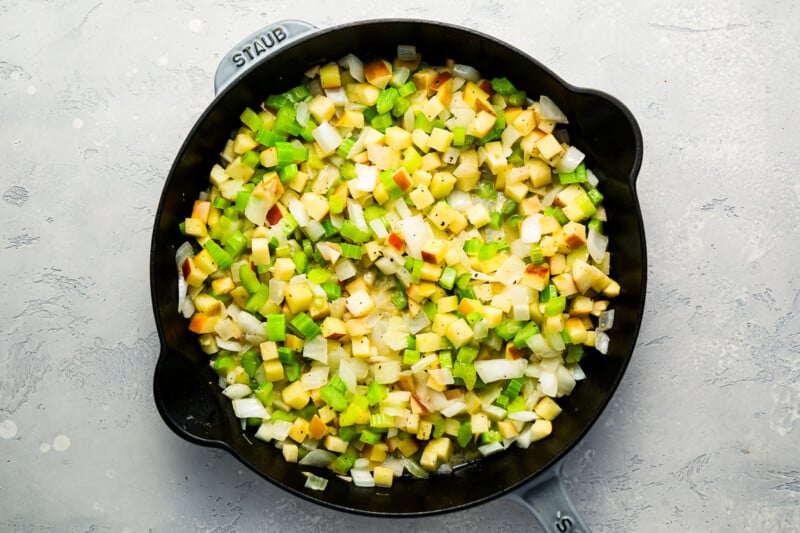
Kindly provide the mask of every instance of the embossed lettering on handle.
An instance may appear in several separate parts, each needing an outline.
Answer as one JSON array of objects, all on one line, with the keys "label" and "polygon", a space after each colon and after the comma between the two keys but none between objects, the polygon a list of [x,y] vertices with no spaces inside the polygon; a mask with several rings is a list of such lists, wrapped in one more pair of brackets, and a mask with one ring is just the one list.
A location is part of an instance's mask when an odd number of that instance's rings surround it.
[{"label": "embossed lettering on handle", "polygon": [[560,462],[536,477],[533,481],[510,494],[510,498],[518,502],[530,510],[539,522],[544,530],[549,533],[588,533],[590,530],[585,524],[565,492],[561,479],[561,464]]},{"label": "embossed lettering on handle", "polygon": [[219,92],[254,65],[271,53],[301,36],[317,28],[305,22],[294,20],[287,20],[270,25],[250,35],[238,43],[224,56],[217,69],[215,76],[215,94]]}]

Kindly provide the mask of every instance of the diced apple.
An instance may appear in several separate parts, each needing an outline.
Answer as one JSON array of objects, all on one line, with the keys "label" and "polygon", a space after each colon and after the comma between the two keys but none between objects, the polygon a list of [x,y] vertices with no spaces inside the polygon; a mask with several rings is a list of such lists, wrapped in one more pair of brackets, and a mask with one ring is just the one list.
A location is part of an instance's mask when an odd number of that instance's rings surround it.
[{"label": "diced apple", "polygon": [[471,81],[467,81],[464,86],[463,91],[463,99],[465,103],[473,109],[476,109],[477,104],[476,103],[478,99],[485,100],[490,96],[476,84]]},{"label": "diced apple", "polygon": [[453,139],[453,133],[445,129],[439,128],[437,127],[432,130],[428,143],[430,147],[441,152],[445,152],[449,149]]},{"label": "diced apple", "polygon": [[551,183],[551,169],[545,162],[539,159],[533,159],[528,162],[527,166],[531,182],[534,188],[542,187]]},{"label": "diced apple", "polygon": [[320,68],[319,74],[321,85],[323,89],[333,89],[341,87],[341,75],[338,64],[334,62],[330,62]]},{"label": "diced apple", "polygon": [[421,160],[421,170],[430,172],[435,170],[443,166],[443,163],[439,152],[433,151],[424,155]]},{"label": "diced apple", "polygon": [[373,310],[374,304],[367,291],[362,289],[350,294],[345,300],[345,304],[348,310],[355,317],[361,317],[365,316]]},{"label": "diced apple", "polygon": [[586,339],[587,330],[581,319],[577,317],[573,317],[566,320],[564,328],[573,344],[582,344]]},{"label": "diced apple", "polygon": [[283,367],[279,360],[276,359],[274,360],[265,361],[262,365],[265,373],[266,379],[271,382],[280,381],[284,379],[285,375]]},{"label": "diced apple", "polygon": [[391,126],[384,131],[384,140],[387,146],[389,146],[399,152],[405,150],[413,144],[411,133],[402,128],[395,126]]},{"label": "diced apple", "polygon": [[452,296],[443,297],[436,301],[439,314],[440,313],[450,313],[458,309],[458,297],[454,295]]},{"label": "diced apple", "polygon": [[466,209],[466,215],[470,223],[477,228],[483,227],[491,221],[490,214],[487,208],[482,204],[476,204]]},{"label": "diced apple", "polygon": [[423,353],[428,353],[440,350],[442,345],[442,338],[440,335],[433,333],[421,333],[417,335],[417,350]]},{"label": "diced apple", "polygon": [[[520,112],[511,122],[514,128],[523,136],[530,134],[536,126],[536,120],[532,109],[527,109]],[[506,114],[507,121],[509,120],[507,112]]]},{"label": "diced apple", "polygon": [[536,141],[535,146],[541,156],[547,160],[551,160],[563,152],[564,148],[552,134],[548,134]]},{"label": "diced apple", "polygon": [[251,135],[244,133],[240,133],[235,136],[234,142],[233,149],[235,153],[239,154],[243,154],[248,151],[256,149],[260,144],[252,138]]},{"label": "diced apple", "polygon": [[413,143],[418,149],[424,153],[427,153],[429,149],[429,135],[423,130],[419,128],[415,128],[411,133]]},{"label": "diced apple", "polygon": [[557,287],[559,294],[568,297],[570,297],[577,293],[577,289],[570,273],[562,273],[552,278],[553,284]]},{"label": "diced apple", "polygon": [[231,277],[230,276],[226,276],[221,278],[218,278],[212,281],[212,289],[216,295],[221,295],[229,293],[230,291],[234,289],[235,285]]},{"label": "diced apple", "polygon": [[447,329],[446,336],[455,347],[460,347],[473,339],[473,330],[464,319],[458,319],[449,325]]},{"label": "diced apple", "polygon": [[200,334],[210,333],[214,332],[217,324],[221,318],[220,316],[210,316],[200,312],[194,314],[189,325],[189,330],[195,333]]},{"label": "diced apple", "polygon": [[345,85],[345,89],[349,100],[368,107],[375,105],[380,93],[380,89],[377,87],[368,83],[353,83]]},{"label": "diced apple", "polygon": [[490,130],[494,127],[497,119],[496,115],[492,114],[485,110],[481,110],[477,114],[474,120],[470,122],[467,128],[467,133],[478,138],[482,138],[486,136]]},{"label": "diced apple", "polygon": [[552,423],[548,420],[542,419],[538,419],[534,421],[529,430],[531,438],[531,442],[535,442],[544,438],[548,436],[552,433]]},{"label": "diced apple", "polygon": [[550,397],[545,396],[538,402],[534,408],[534,412],[539,415],[542,419],[550,421],[556,418],[562,411],[561,407]]},{"label": "diced apple", "polygon": [[365,123],[363,112],[352,110],[345,110],[339,117],[333,125],[340,128],[363,128]]},{"label": "diced apple", "polygon": [[276,259],[273,268],[273,277],[278,280],[287,281],[291,279],[295,272],[295,264],[291,258],[282,257]]},{"label": "diced apple", "polygon": [[504,154],[504,149],[502,143],[498,141],[492,141],[484,144],[486,161],[485,162],[489,169],[493,174],[497,175],[505,171],[508,167],[508,162],[506,157]]},{"label": "diced apple", "polygon": [[417,209],[423,210],[434,203],[435,199],[428,187],[423,184],[416,187],[409,195],[409,197]]},{"label": "diced apple", "polygon": [[549,266],[543,265],[535,265],[531,264],[527,266],[520,282],[524,286],[530,287],[538,291],[544,290],[549,280],[550,273]]},{"label": "diced apple", "polygon": [[199,268],[195,263],[194,258],[190,257],[185,259],[181,267],[182,274],[187,284],[193,287],[200,287],[206,279],[209,276]]},{"label": "diced apple", "polygon": [[369,358],[372,354],[372,346],[370,341],[367,336],[361,336],[357,337],[353,337],[351,340],[351,345],[352,353],[353,357],[360,358]]},{"label": "diced apple", "polygon": [[425,243],[422,248],[421,253],[422,259],[428,263],[441,264],[449,248],[447,241],[438,239],[434,239]]},{"label": "diced apple", "polygon": [[308,104],[309,112],[317,123],[327,122],[333,118],[335,111],[335,104],[331,99],[323,95],[316,95]]},{"label": "diced apple", "polygon": [[307,283],[298,283],[286,286],[284,290],[285,300],[292,314],[296,314],[308,310],[313,298],[313,294]]},{"label": "diced apple", "polygon": [[438,172],[433,175],[430,186],[430,191],[434,198],[439,199],[445,198],[447,196],[451,193],[457,181],[454,175],[449,172]]},{"label": "diced apple", "polygon": [[429,120],[434,120],[445,108],[441,101],[437,97],[432,97],[426,101],[420,109],[420,112]]},{"label": "diced apple", "polygon": [[394,474],[393,470],[391,468],[382,466],[377,466],[374,468],[373,475],[374,481],[376,486],[390,488],[392,485]]},{"label": "diced apple", "polygon": [[367,82],[381,89],[385,88],[389,82],[392,76],[392,66],[386,61],[382,59],[378,59],[364,65],[363,70]]}]

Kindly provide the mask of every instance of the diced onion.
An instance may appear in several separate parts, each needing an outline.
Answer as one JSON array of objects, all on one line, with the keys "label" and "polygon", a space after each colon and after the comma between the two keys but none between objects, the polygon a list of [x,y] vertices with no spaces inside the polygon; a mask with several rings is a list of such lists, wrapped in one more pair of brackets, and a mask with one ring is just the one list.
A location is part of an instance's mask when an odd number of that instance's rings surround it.
[{"label": "diced onion", "polygon": [[383,222],[378,218],[377,218],[368,223],[370,228],[378,239],[382,239],[386,238],[389,234]]},{"label": "diced onion", "polygon": [[394,205],[394,209],[401,218],[407,218],[413,216],[407,204],[406,203],[404,198],[401,198],[396,201]]},{"label": "diced onion", "polygon": [[249,386],[240,383],[236,383],[228,386],[221,393],[230,399],[240,399],[245,397],[251,394],[251,390]]},{"label": "diced onion", "polygon": [[471,195],[467,192],[462,191],[458,189],[454,189],[448,197],[448,205],[457,211],[463,211],[472,206],[474,202],[473,201]]},{"label": "diced onion", "polygon": [[[392,470],[394,477],[402,477],[404,469],[404,465],[402,460],[396,457],[388,455],[381,465]],[[389,428],[392,429],[397,429],[395,428]]]},{"label": "diced onion", "polygon": [[237,317],[238,326],[246,333],[255,334],[263,334],[265,330],[264,324],[251,314],[245,311],[240,311]]},{"label": "diced onion", "polygon": [[469,65],[459,64],[455,64],[453,68],[453,72],[454,76],[460,77],[466,80],[474,82],[478,82],[481,80],[481,76],[478,70],[473,67]]},{"label": "diced onion", "polygon": [[346,106],[348,102],[348,98],[344,87],[341,87],[333,89],[324,89],[325,95],[332,100],[336,107],[342,107]]},{"label": "diced onion", "polygon": [[355,190],[366,192],[372,192],[374,189],[377,181],[378,173],[378,167],[371,165],[367,165],[356,163],[355,168],[356,177],[352,185]]},{"label": "diced onion", "polygon": [[290,212],[294,217],[300,227],[304,227],[308,224],[310,219],[306,211],[304,204],[298,199],[292,199],[289,203],[288,208]]},{"label": "diced onion", "polygon": [[557,168],[558,173],[572,173],[584,159],[584,153],[574,146],[569,146],[569,147],[559,161]]},{"label": "diced onion", "polygon": [[357,379],[353,368],[351,364],[349,359],[341,359],[338,372],[340,377],[347,387],[348,391],[355,392]]},{"label": "diced onion", "polygon": [[350,472],[353,482],[356,486],[361,487],[374,487],[375,485],[374,479],[371,473],[367,470],[363,470],[353,468]]},{"label": "diced onion", "polygon": [[516,421],[528,422],[539,418],[537,414],[533,411],[515,411],[517,412],[509,413],[507,416],[508,419]]},{"label": "diced onion", "polygon": [[[323,491],[326,489],[328,483],[327,479],[308,472],[306,481],[304,487],[312,490]],[[302,459],[301,462],[302,465]]]},{"label": "diced onion", "polygon": [[540,202],[541,207],[544,208],[550,206],[557,195],[564,189],[564,185],[557,185],[551,189],[545,194]]},{"label": "diced onion", "polygon": [[558,392],[559,396],[564,395],[569,395],[576,385],[576,381],[572,373],[568,369],[563,366],[560,366],[557,371],[556,375],[558,383]]},{"label": "diced onion", "polygon": [[175,254],[177,269],[181,271],[184,263],[187,258],[192,257],[194,253],[192,245],[188,242],[183,242],[177,249]]},{"label": "diced onion", "polygon": [[304,231],[309,238],[313,241],[317,241],[325,235],[325,229],[321,223],[314,219],[310,219],[308,223],[304,228]]},{"label": "diced onion", "polygon": [[308,106],[306,102],[299,102],[296,106],[296,119],[299,125],[304,128],[308,125],[310,114]]},{"label": "diced onion", "polygon": [[501,442],[493,442],[481,446],[477,449],[484,457],[504,450],[505,448]]},{"label": "diced onion", "polygon": [[437,362],[439,358],[437,354],[433,354],[425,357],[421,359],[416,363],[412,365],[410,369],[413,374],[417,373],[425,369],[429,366]]},{"label": "diced onion", "polygon": [[462,400],[451,400],[448,405],[441,410],[441,414],[446,417],[452,417],[456,416],[462,412],[466,407],[466,403]]},{"label": "diced onion", "polygon": [[402,458],[405,468],[413,477],[421,479],[427,479],[429,476],[428,472],[417,463],[413,460],[406,457]]},{"label": "diced onion", "polygon": [[602,332],[607,331],[613,327],[615,315],[614,309],[605,311],[599,315],[598,320],[598,325],[595,331]]},{"label": "diced onion", "polygon": [[324,153],[331,153],[335,151],[342,142],[342,138],[338,131],[328,122],[323,122],[312,131],[312,135],[317,142]]},{"label": "diced onion", "polygon": [[546,96],[542,95],[539,100],[540,108],[539,114],[542,119],[551,120],[557,123],[568,124],[568,118],[555,103],[553,100]]},{"label": "diced onion", "polygon": [[186,297],[188,289],[188,285],[183,277],[181,273],[179,273],[177,278],[178,290],[178,302],[177,306],[178,310],[182,310],[184,306],[184,302],[186,301]]},{"label": "diced onion", "polygon": [[318,361],[326,365],[328,361],[328,351],[327,340],[322,335],[318,335],[310,340],[306,340],[303,346],[303,357],[306,358]]},{"label": "diced onion", "polygon": [[570,369],[572,370],[573,376],[576,381],[578,381],[582,380],[586,378],[586,375],[578,363],[569,366]]},{"label": "diced onion", "polygon": [[544,395],[552,397],[556,397],[558,390],[558,381],[555,372],[542,372],[539,377],[539,389]]},{"label": "diced onion", "polygon": [[525,218],[522,222],[520,228],[520,240],[530,244],[539,242],[541,238],[541,230],[540,221],[542,217],[542,213],[534,213]]},{"label": "diced onion", "polygon": [[274,440],[279,441],[283,441],[287,438],[293,423],[285,420],[271,420],[261,425],[255,435],[256,438],[267,441]]},{"label": "diced onion", "polygon": [[593,260],[597,263],[599,263],[603,261],[607,248],[609,240],[608,237],[596,231],[594,227],[590,227],[587,238],[587,248]]},{"label": "diced onion", "polygon": [[397,56],[399,60],[404,61],[412,61],[416,59],[417,53],[415,45],[401,45],[403,44],[397,46]]},{"label": "diced onion", "polygon": [[255,398],[240,398],[231,400],[235,415],[239,418],[257,418],[268,419],[270,416],[261,402]]},{"label": "diced onion", "polygon": [[587,184],[592,188],[596,188],[599,184],[599,180],[592,170],[588,169],[586,170],[587,178]]},{"label": "diced onion", "polygon": [[527,361],[526,359],[509,360],[507,359],[488,359],[474,362],[475,368],[479,376],[484,383],[490,383],[496,381],[507,379],[512,379],[523,376]]},{"label": "diced onion", "polygon": [[595,349],[602,354],[607,354],[610,342],[610,338],[605,332],[599,331],[595,335]]},{"label": "diced onion", "polygon": [[377,383],[384,384],[390,384],[398,381],[401,371],[401,366],[399,361],[388,361],[376,364],[373,366],[374,370],[374,379]]},{"label": "diced onion", "polygon": [[220,349],[239,352],[242,346],[241,342],[229,340],[225,340],[218,338],[216,339],[217,345]]},{"label": "diced onion", "polygon": [[428,326],[431,322],[425,313],[421,312],[409,321],[409,330],[411,334],[416,334],[423,329]]},{"label": "diced onion", "polygon": [[365,232],[369,232],[369,228],[365,219],[362,206],[359,203],[352,199],[348,198],[347,203],[347,208],[350,221],[354,224],[361,230]]},{"label": "diced onion", "polygon": [[284,294],[286,282],[272,278],[269,282],[269,300],[274,303],[279,305],[283,303],[284,298]]},{"label": "diced onion", "polygon": [[338,64],[346,68],[347,68],[351,76],[358,82],[364,82],[365,80],[363,69],[363,62],[358,57],[351,53],[339,60]]},{"label": "diced onion", "polygon": [[352,278],[356,276],[357,272],[357,269],[353,263],[353,262],[346,258],[342,258],[335,264],[334,269],[339,280],[341,281],[345,281]]},{"label": "diced onion", "polygon": [[400,224],[405,242],[410,255],[417,259],[421,259],[421,251],[424,245],[433,238],[433,232],[428,224],[420,214],[412,217],[401,220]]},{"label": "diced onion", "polygon": [[298,463],[305,466],[322,467],[326,467],[336,459],[336,455],[327,450],[319,449],[315,449],[308,452]]}]

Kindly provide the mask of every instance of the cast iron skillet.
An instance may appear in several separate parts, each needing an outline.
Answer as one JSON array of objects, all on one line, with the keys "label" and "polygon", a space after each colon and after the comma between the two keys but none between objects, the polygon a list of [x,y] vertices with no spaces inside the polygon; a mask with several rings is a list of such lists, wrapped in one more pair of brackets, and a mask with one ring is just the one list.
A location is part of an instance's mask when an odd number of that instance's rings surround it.
[{"label": "cast iron skillet", "polygon": [[[530,56],[500,41],[474,31],[435,22],[412,20],[375,20],[320,30],[299,21],[286,21],[268,27],[242,41],[223,60],[216,75],[217,96],[198,120],[179,152],[165,184],[155,220],[151,249],[151,292],[161,349],[154,377],[155,404],[168,426],[181,437],[197,444],[225,449],[267,480],[300,497],[339,510],[386,517],[419,516],[463,509],[507,494],[530,508],[546,529],[556,531],[587,530],[563,490],[560,478],[560,460],[587,432],[610,399],[620,381],[634,349],[644,307],[646,272],[645,237],[634,184],[642,161],[643,146],[639,127],[628,109],[612,97],[599,92],[571,87]],[[570,396],[558,400],[564,411],[554,424],[554,434],[524,450],[514,447],[456,470],[452,475],[432,476],[429,480],[397,479],[390,490],[360,488],[332,476],[325,492],[304,489],[306,478],[297,464],[287,464],[275,448],[243,433],[228,400],[220,394],[217,380],[186,321],[177,312],[177,274],[174,251],[184,241],[177,224],[187,216],[199,192],[207,187],[209,170],[232,131],[239,126],[239,114],[246,105],[257,107],[268,94],[285,91],[297,84],[308,67],[354,53],[363,59],[395,56],[397,44],[413,44],[430,64],[443,64],[448,57],[476,67],[484,77],[507,76],[533,96],[549,95],[570,118],[569,139],[584,152],[600,179],[609,218],[606,228],[612,239],[613,274],[623,291],[612,303],[617,313],[608,356],[589,351],[582,364],[587,375]]]}]

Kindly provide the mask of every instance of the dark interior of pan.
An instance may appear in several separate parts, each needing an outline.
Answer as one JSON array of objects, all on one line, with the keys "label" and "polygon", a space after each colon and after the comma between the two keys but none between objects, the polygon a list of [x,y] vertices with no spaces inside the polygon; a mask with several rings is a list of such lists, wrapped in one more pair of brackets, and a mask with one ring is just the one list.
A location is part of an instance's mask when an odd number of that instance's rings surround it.
[{"label": "dark interior of pan", "polygon": [[[423,21],[382,20],[342,26],[317,32],[269,57],[222,92],[200,118],[182,148],[167,179],[155,222],[151,253],[151,290],[162,352],[157,365],[154,386],[156,405],[168,425],[180,436],[196,443],[227,449],[256,472],[294,494],[341,510],[380,515],[411,516],[459,509],[495,498],[533,478],[572,448],[594,422],[614,392],[631,357],[643,311],[646,265],[642,222],[634,187],[642,156],[642,143],[639,129],[630,113],[616,100],[600,93],[571,87],[526,54],[495,39],[460,28]],[[198,193],[207,187],[209,170],[232,131],[239,126],[239,112],[247,105],[257,107],[268,94],[282,92],[296,85],[308,67],[355,53],[364,60],[377,57],[393,58],[398,44],[414,44],[427,63],[442,64],[449,58],[476,67],[484,77],[506,76],[536,99],[541,94],[551,96],[569,117],[570,141],[586,153],[589,166],[597,171],[609,216],[607,231],[612,237],[613,276],[622,284],[622,294],[612,302],[617,314],[608,356],[589,350],[583,364],[587,376],[569,397],[558,399],[564,410],[554,424],[554,434],[524,450],[512,446],[508,451],[474,462],[446,476],[433,476],[425,482],[408,478],[396,479],[392,489],[359,488],[324,472],[331,480],[323,493],[303,488],[306,478],[298,465],[285,463],[278,449],[243,433],[228,400],[221,396],[216,377],[184,320],[177,312],[177,272],[174,260],[175,249],[185,240],[177,226],[189,213]]]}]

